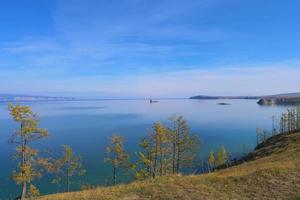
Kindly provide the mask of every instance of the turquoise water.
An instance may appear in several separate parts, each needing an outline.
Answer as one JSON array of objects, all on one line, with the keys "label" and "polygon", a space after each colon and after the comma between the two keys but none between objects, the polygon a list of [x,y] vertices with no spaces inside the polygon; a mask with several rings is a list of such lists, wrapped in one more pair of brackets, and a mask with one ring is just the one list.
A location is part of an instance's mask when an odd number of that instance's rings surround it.
[{"label": "turquoise water", "polygon": [[[53,152],[57,153],[61,151],[63,143],[71,145],[75,152],[83,157],[83,166],[87,169],[87,173],[82,181],[97,185],[103,184],[110,176],[111,168],[103,163],[104,148],[110,136],[114,133],[118,133],[124,136],[125,140],[125,146],[133,157],[138,148],[138,142],[147,132],[151,128],[153,123],[158,121],[167,123],[170,115],[174,114],[183,115],[187,121],[191,128],[192,132],[198,134],[202,140],[202,144],[199,152],[202,158],[206,157],[210,149],[215,149],[224,144],[232,155],[240,155],[242,152],[242,146],[246,145],[249,150],[255,146],[256,140],[256,128],[259,127],[271,130],[271,120],[273,115],[278,115],[287,109],[286,108],[274,106],[270,107],[263,107],[256,104],[256,100],[162,100],[157,103],[150,104],[147,100],[112,100],[90,101],[35,102],[23,104],[32,106],[33,111],[38,113],[40,117],[40,127],[47,128],[50,135],[47,139],[43,140],[43,144],[37,144],[44,149],[49,149]],[[10,179],[11,172],[15,165],[11,158],[13,153],[14,146],[8,144],[8,139],[11,134],[16,128],[16,124],[11,120],[8,112],[6,103],[0,103],[0,198],[4,198],[15,197],[19,189]],[[49,193],[58,191],[57,187],[53,185],[47,179],[39,182],[40,188],[42,193]],[[231,104],[224,106],[216,104],[221,102],[225,102]]]}]

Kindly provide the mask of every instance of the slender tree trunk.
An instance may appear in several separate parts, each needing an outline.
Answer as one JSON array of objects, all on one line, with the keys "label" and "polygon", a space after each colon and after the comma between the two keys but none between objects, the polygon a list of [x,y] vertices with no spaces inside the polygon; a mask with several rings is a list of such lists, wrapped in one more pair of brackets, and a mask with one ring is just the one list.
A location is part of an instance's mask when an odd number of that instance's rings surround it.
[{"label": "slender tree trunk", "polygon": [[26,196],[26,182],[24,181],[23,180],[22,187],[21,200],[25,200]]},{"label": "slender tree trunk", "polygon": [[276,133],[275,124],[275,116],[272,116],[272,135],[273,137]]},{"label": "slender tree trunk", "polygon": [[173,144],[173,148],[172,165],[173,165],[172,168],[172,173],[175,174],[176,170],[176,146],[178,138],[178,128],[176,128],[176,122],[174,121],[173,127],[174,131]]},{"label": "slender tree trunk", "polygon": [[160,147],[160,176],[164,175],[163,174],[163,154],[161,146]]},{"label": "slender tree trunk", "polygon": [[67,192],[70,192],[70,185],[69,180],[70,182],[69,178],[69,175],[67,175]]},{"label": "slender tree trunk", "polygon": [[156,141],[155,151],[154,160],[153,175],[152,173],[153,178],[155,178],[157,169],[157,161],[158,149],[158,145]]},{"label": "slender tree trunk", "polygon": [[180,163],[180,145],[181,144],[177,143],[177,157],[176,168],[176,172],[179,173]]},{"label": "slender tree trunk", "polygon": [[151,150],[149,150],[148,155],[149,165],[147,167],[148,176],[151,176],[152,174],[152,164],[153,162],[151,154]]},{"label": "slender tree trunk", "polygon": [[177,175],[179,173],[180,161],[180,138],[181,140],[180,134],[181,132],[178,124],[176,131],[176,149],[177,147],[176,151],[177,149],[176,155],[177,153],[176,158],[176,171]]},{"label": "slender tree trunk", "polygon": [[206,171],[210,173],[210,165],[207,161],[206,164],[207,170]]},{"label": "slender tree trunk", "polygon": [[117,179],[116,174],[116,167],[114,165],[113,170],[113,185],[116,185],[116,177]]},{"label": "slender tree trunk", "polygon": [[21,163],[22,169],[21,167],[22,173],[21,171],[23,180],[22,185],[21,200],[25,200],[26,196],[26,182],[25,177],[24,179],[25,173],[24,168],[26,164],[26,154],[25,150],[26,146],[26,140],[24,135],[23,134],[23,123],[21,123],[21,127],[22,141],[22,159]]},{"label": "slender tree trunk", "polygon": [[281,125],[282,129],[281,127],[282,133],[284,133],[284,118],[282,114],[281,121]]},{"label": "slender tree trunk", "polygon": [[67,192],[70,192],[70,167],[68,163],[67,170]]},{"label": "slender tree trunk", "polygon": [[173,161],[172,166],[172,173],[175,174],[175,167],[176,153],[176,144],[174,140],[173,145],[173,154],[172,163]]}]

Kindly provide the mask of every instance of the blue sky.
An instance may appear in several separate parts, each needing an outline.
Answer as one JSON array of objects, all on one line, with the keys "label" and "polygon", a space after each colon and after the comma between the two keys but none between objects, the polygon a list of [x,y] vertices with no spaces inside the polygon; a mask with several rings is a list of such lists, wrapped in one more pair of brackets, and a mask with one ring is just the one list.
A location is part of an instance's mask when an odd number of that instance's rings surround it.
[{"label": "blue sky", "polygon": [[13,93],[70,96],[96,97],[186,97],[199,94],[214,95],[245,95],[268,94],[300,91],[300,84],[296,84],[300,76],[300,0],[150,0],[32,0],[0,0],[0,93]]}]

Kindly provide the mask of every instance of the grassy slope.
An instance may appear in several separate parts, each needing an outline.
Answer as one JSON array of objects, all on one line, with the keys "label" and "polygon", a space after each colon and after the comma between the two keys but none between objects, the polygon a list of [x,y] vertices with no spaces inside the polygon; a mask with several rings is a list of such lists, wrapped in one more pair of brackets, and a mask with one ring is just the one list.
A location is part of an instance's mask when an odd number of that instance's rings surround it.
[{"label": "grassy slope", "polygon": [[265,144],[260,146],[249,156],[245,158],[247,161],[235,166],[212,173],[203,175],[185,176],[173,176],[161,177],[154,180],[150,180],[132,183],[127,185],[121,185],[113,187],[106,187],[71,193],[66,193],[44,196],[39,199],[48,200],[64,199],[68,200],[91,199],[118,199],[129,200],[166,199],[182,199],[186,200],[195,199],[286,199],[299,199],[295,197],[300,197],[300,133],[292,133],[294,134],[278,135],[269,139]]}]

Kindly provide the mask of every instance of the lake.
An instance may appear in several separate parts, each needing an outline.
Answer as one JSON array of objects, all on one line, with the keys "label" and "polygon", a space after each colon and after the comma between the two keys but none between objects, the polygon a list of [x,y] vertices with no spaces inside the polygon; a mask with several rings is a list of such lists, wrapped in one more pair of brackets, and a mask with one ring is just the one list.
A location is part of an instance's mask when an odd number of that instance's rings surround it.
[{"label": "lake", "polygon": [[[43,140],[43,145],[38,144],[41,148],[50,150],[56,153],[61,152],[63,143],[71,145],[75,153],[82,156],[82,160],[87,173],[83,180],[85,182],[96,185],[102,184],[111,176],[111,168],[103,163],[103,158],[105,146],[110,136],[114,133],[121,134],[125,139],[125,147],[132,157],[134,157],[134,153],[138,151],[138,141],[143,137],[147,135],[147,131],[150,130],[154,122],[159,122],[168,123],[168,119],[172,114],[183,115],[187,121],[191,128],[192,132],[198,134],[202,141],[201,147],[199,152],[203,160],[208,154],[211,149],[216,149],[224,145],[233,156],[242,155],[243,150],[242,146],[245,145],[249,150],[253,149],[256,143],[256,127],[271,130],[273,115],[278,116],[287,109],[286,107],[274,106],[267,107],[259,106],[256,100],[202,100],[177,99],[173,100],[161,100],[157,103],[150,104],[147,100],[110,100],[88,101],[68,101],[46,102],[27,102],[21,105],[30,105],[34,112],[38,113],[40,118],[40,127],[49,129],[49,137]],[[0,103],[0,157],[1,161],[0,170],[0,198],[16,197],[19,188],[10,180],[11,172],[17,164],[12,160],[14,146],[8,143],[9,136],[17,127],[10,117],[8,112],[6,103]],[[40,183],[42,194],[46,193],[57,192],[57,187],[50,183],[49,180],[42,180]],[[218,105],[218,103],[227,103],[230,105]]]}]

